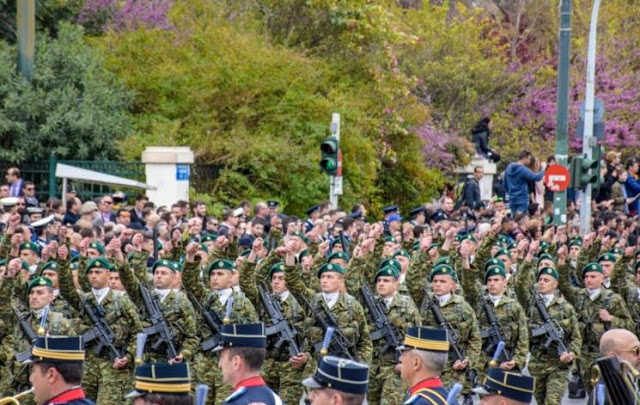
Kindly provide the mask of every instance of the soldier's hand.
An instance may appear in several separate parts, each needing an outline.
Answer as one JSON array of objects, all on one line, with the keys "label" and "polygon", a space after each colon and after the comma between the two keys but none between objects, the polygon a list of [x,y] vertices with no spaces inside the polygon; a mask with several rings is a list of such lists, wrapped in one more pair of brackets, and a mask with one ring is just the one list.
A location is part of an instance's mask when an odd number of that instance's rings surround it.
[{"label": "soldier's hand", "polygon": [[258,251],[262,248],[263,244],[263,239],[259,237],[253,241],[252,248],[254,251]]},{"label": "soldier's hand", "polygon": [[131,243],[133,247],[137,252],[141,252],[142,250],[142,246],[144,241],[144,237],[141,233],[137,233],[139,234],[134,235]]},{"label": "soldier's hand", "polygon": [[459,229],[456,227],[451,227],[446,233],[445,235],[446,239],[450,240],[454,240],[456,235],[457,234]]},{"label": "soldier's hand", "polygon": [[413,226],[409,223],[404,223],[403,226],[402,232],[403,238],[405,241],[409,241],[413,240]]},{"label": "soldier's hand", "polygon": [[11,234],[15,231],[14,230],[20,223],[21,218],[20,214],[14,214],[9,217],[7,230],[6,231],[7,234]]},{"label": "soldier's hand", "polygon": [[63,242],[67,240],[68,236],[68,228],[64,226],[61,226],[58,231],[58,234],[60,242]]},{"label": "soldier's hand", "polygon": [[181,353],[179,354],[172,359],[168,361],[170,365],[177,363],[183,362],[184,358],[184,357]]},{"label": "soldier's hand", "polygon": [[321,243],[318,248],[318,254],[322,256],[325,256],[329,249],[330,245],[328,240],[326,240]]},{"label": "soldier's hand", "polygon": [[125,367],[126,367],[129,361],[127,357],[126,356],[124,357],[115,359],[112,365],[113,368],[117,369],[121,369]]},{"label": "soldier's hand", "polygon": [[14,247],[19,247],[21,243],[22,243],[24,239],[24,235],[22,234],[13,234],[11,238],[11,246]]},{"label": "soldier's hand", "polygon": [[631,246],[624,248],[624,256],[628,258],[631,257],[633,257],[634,251],[635,253],[635,248]]},{"label": "soldier's hand", "polygon": [[65,261],[68,259],[69,255],[69,251],[66,245],[67,244],[63,244],[58,247],[57,255],[58,257],[61,261]]},{"label": "soldier's hand", "polygon": [[46,245],[46,246],[42,248],[41,255],[41,261],[43,262],[47,262],[49,258],[50,254],[50,249],[49,245]]},{"label": "soldier's hand", "polygon": [[78,251],[79,251],[81,255],[86,256],[88,247],[90,243],[90,239],[88,238],[84,238],[78,245]]},{"label": "soldier's hand", "polygon": [[568,364],[574,361],[574,355],[573,353],[569,353],[565,352],[560,356],[560,360],[564,363]]},{"label": "soldier's hand", "polygon": [[199,247],[198,243],[194,242],[192,242],[187,245],[186,250],[186,261],[192,263],[194,262],[196,253],[198,252]]},{"label": "soldier's hand", "polygon": [[229,241],[229,240],[225,235],[221,235],[217,237],[216,242],[216,247],[221,250],[222,249],[223,249],[228,245]]},{"label": "soldier's hand", "polygon": [[[518,243],[517,247],[517,251],[521,254],[524,254],[526,251],[529,245],[529,241],[527,239],[523,239]],[[520,233],[519,235],[521,235]]]},{"label": "soldier's hand", "polygon": [[491,235],[496,236],[497,236],[501,229],[501,225],[500,222],[496,222],[491,226],[490,231]]},{"label": "soldier's hand", "polygon": [[181,233],[179,229],[175,229],[172,234],[172,239],[174,242],[178,242],[179,241],[181,237]]},{"label": "soldier's hand", "polygon": [[557,254],[559,258],[566,259],[568,253],[568,249],[566,245],[563,245],[558,249]]},{"label": "soldier's hand", "polygon": [[163,251],[167,253],[170,253],[173,249],[173,245],[171,241],[168,241],[163,244]]},{"label": "soldier's hand", "polygon": [[604,322],[611,322],[613,318],[613,316],[605,309],[600,309],[598,313],[600,319]]},{"label": "soldier's hand", "polygon": [[535,240],[531,242],[529,246],[529,253],[533,255],[534,255],[539,251],[540,247],[540,242],[537,240]]},{"label": "soldier's hand", "polygon": [[286,246],[279,246],[275,249],[276,253],[280,256],[282,256],[286,255],[287,251],[285,247]]},{"label": "soldier's hand", "polygon": [[289,361],[294,369],[297,369],[304,366],[307,362],[307,358],[305,354],[303,353],[299,353],[299,354],[295,356],[290,358]]},{"label": "soldier's hand", "polygon": [[7,274],[9,277],[13,277],[17,275],[20,270],[22,266],[22,260],[18,258],[13,258],[9,263],[7,267]]},{"label": "soldier's hand", "polygon": [[463,370],[467,367],[468,363],[468,360],[466,359],[462,360],[456,360],[453,365],[452,368],[459,371],[462,370]]},{"label": "soldier's hand", "polygon": [[500,364],[500,368],[504,369],[505,370],[511,370],[516,366],[516,362],[512,360],[510,361],[504,362]]}]

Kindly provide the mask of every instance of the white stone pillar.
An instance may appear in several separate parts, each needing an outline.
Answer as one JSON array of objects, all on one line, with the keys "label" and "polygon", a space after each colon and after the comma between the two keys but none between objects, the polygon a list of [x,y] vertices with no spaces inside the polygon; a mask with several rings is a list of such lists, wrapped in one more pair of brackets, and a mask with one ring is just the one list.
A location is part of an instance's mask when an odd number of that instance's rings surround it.
[{"label": "white stone pillar", "polygon": [[147,194],[152,202],[158,206],[169,206],[180,200],[189,200],[189,187],[190,165],[194,163],[194,154],[189,147],[175,147],[149,146],[143,151],[141,160],[145,165],[146,179],[146,183],[157,187],[157,189],[147,191]]},{"label": "white stone pillar", "polygon": [[482,201],[487,201],[491,200],[492,196],[493,181],[494,177],[497,173],[497,165],[482,157],[476,155],[468,166],[457,168],[455,172],[466,177],[474,172],[474,168],[477,166],[483,167],[484,171],[483,177],[479,183],[480,187],[481,197]]}]

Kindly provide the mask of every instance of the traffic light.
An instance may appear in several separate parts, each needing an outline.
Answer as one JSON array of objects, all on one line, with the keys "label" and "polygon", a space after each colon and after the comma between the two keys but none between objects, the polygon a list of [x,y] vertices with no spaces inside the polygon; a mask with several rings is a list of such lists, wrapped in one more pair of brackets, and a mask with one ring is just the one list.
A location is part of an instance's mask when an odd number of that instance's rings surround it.
[{"label": "traffic light", "polygon": [[599,173],[599,161],[580,156],[576,156],[572,158],[570,165],[571,181],[571,188],[584,190],[588,184],[594,185],[598,183]]},{"label": "traffic light", "polygon": [[338,139],[334,136],[330,136],[322,142],[320,147],[322,155],[320,166],[323,171],[328,174],[334,176],[337,174],[338,165],[339,143]]}]

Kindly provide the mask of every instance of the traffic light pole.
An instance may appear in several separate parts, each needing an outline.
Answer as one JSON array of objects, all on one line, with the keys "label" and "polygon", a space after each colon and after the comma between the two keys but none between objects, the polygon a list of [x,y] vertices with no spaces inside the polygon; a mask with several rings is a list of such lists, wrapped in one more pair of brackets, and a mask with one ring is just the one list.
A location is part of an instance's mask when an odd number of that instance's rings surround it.
[{"label": "traffic light pole", "polygon": [[[585,100],[584,127],[583,141],[582,146],[583,154],[587,159],[591,160],[593,156],[593,147],[597,145],[597,139],[593,137],[595,86],[596,48],[597,26],[598,16],[601,0],[594,0],[591,19],[588,45],[587,66],[587,74]],[[581,196],[580,215],[580,231],[581,235],[585,235],[590,232],[591,224],[591,214],[592,186],[589,182]],[[599,177],[599,172],[595,174]]]},{"label": "traffic light pole", "polygon": [[34,66],[35,44],[35,0],[16,0],[17,18],[17,32],[18,54],[18,69],[27,81],[30,81],[33,73]]},{"label": "traffic light pole", "polygon": [[[555,156],[557,164],[568,167],[568,144],[567,140],[568,128],[568,113],[569,109],[568,102],[569,91],[570,53],[571,25],[571,0],[561,0],[560,11],[559,54],[557,89],[557,114],[556,137],[556,152]],[[566,190],[554,193],[554,204],[553,219],[556,226],[566,224],[567,220],[566,216],[567,194]]]},{"label": "traffic light pole", "polygon": [[342,156],[340,146],[340,113],[333,113],[330,128],[332,135],[336,137],[338,141],[338,162],[336,175],[330,176],[330,202],[334,209],[338,207],[338,195],[342,195]]}]

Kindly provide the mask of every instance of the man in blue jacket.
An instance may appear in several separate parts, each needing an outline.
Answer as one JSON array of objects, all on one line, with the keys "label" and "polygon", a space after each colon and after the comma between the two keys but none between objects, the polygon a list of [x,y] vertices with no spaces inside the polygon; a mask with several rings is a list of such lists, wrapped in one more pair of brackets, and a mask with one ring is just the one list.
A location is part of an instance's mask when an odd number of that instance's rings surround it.
[{"label": "man in blue jacket", "polygon": [[[626,165],[628,173],[629,174],[626,181],[624,185],[626,190],[627,197],[632,198],[636,196],[640,191],[640,182],[638,178],[638,172],[640,168],[640,164],[637,159],[633,158],[634,159],[629,160]],[[629,212],[630,216],[636,216],[638,213],[639,204],[639,200],[637,199],[629,204]]]},{"label": "man in blue jacket", "polygon": [[523,151],[518,156],[517,162],[509,164],[505,171],[504,186],[508,201],[512,214],[519,212],[527,212],[529,204],[531,191],[529,187],[529,182],[536,182],[542,179],[546,166],[546,162],[542,162],[540,172],[536,173],[532,172],[527,166],[531,164],[533,157],[531,153],[527,151]]}]

